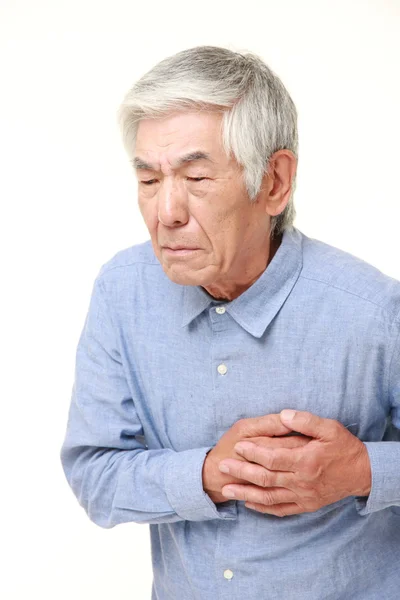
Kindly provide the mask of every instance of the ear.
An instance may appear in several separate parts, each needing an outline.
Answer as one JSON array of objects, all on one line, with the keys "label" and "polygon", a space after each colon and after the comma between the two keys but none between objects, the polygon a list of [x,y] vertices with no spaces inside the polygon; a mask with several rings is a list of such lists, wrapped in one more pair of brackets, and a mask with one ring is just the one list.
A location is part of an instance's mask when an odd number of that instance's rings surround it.
[{"label": "ear", "polygon": [[265,203],[267,214],[272,217],[281,213],[285,208],[289,200],[292,187],[292,183],[297,169],[297,160],[294,154],[289,150],[284,149],[276,152],[271,156],[268,163],[268,167],[263,179],[262,191],[266,194]]}]

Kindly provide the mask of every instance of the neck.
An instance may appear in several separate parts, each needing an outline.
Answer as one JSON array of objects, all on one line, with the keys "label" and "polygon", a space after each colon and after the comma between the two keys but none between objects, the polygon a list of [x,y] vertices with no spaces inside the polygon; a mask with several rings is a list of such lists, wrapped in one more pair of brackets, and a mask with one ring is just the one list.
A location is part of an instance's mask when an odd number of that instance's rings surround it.
[{"label": "neck", "polygon": [[258,260],[251,261],[252,269],[251,273],[245,272],[242,278],[227,280],[220,284],[215,283],[203,288],[215,299],[224,301],[232,301],[247,290],[263,273],[270,263],[279,247],[282,240],[282,233],[278,237],[273,239],[267,246],[267,252],[262,253],[258,256]]}]

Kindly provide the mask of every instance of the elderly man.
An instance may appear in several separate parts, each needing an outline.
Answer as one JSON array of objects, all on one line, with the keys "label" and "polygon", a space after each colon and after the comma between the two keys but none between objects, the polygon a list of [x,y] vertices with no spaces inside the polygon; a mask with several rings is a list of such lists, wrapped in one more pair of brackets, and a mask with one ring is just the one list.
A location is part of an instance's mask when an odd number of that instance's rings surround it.
[{"label": "elderly man", "polygon": [[208,46],[185,50],[157,64],[129,90],[118,112],[124,143],[138,178],[138,201],[152,240],[121,250],[99,269],[77,350],[75,379],[61,460],[68,482],[90,518],[104,529],[126,522],[149,523],[154,573],[152,600],[292,600],[396,600],[400,592],[400,442],[387,432],[400,429],[400,283],[360,259],[306,235],[293,226],[297,146],[296,108],[281,80],[256,56]]}]

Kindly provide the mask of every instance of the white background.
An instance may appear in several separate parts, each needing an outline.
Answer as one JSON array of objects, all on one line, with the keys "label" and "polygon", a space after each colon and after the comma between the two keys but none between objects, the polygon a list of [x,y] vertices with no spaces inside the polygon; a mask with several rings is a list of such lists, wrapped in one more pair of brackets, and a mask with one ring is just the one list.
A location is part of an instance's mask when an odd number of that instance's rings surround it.
[{"label": "white background", "polygon": [[400,80],[400,2],[395,0],[338,0],[220,1],[216,0],[155,2],[80,0],[0,0],[0,162],[2,304],[1,317],[2,366],[1,541],[6,554],[2,561],[1,596],[6,599],[108,600],[112,598],[149,599],[152,580],[148,526],[129,523],[107,531],[91,523],[66,483],[59,458],[72,387],[76,346],[88,305],[91,288],[100,266],[119,250],[148,239],[136,202],[136,184],[121,143],[115,117],[120,100],[135,80],[162,58],[188,47],[207,44],[257,52],[282,79],[296,103],[299,114],[300,154],[295,202],[298,214],[295,225],[309,236],[323,240],[363,258],[396,279],[400,279],[399,198]]}]

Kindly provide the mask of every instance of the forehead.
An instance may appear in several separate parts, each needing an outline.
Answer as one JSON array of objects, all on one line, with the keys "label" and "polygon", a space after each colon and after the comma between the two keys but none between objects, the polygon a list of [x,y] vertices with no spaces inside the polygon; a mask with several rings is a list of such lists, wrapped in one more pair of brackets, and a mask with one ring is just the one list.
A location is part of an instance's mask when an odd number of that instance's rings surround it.
[{"label": "forehead", "polygon": [[177,113],[158,119],[144,119],[139,122],[136,141],[135,157],[149,163],[178,163],[181,157],[195,151],[201,151],[215,161],[223,159],[225,155],[222,145],[221,131],[222,113],[197,111],[193,112]]}]

